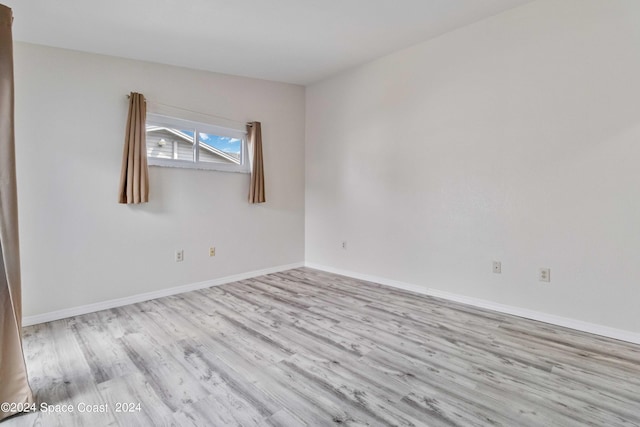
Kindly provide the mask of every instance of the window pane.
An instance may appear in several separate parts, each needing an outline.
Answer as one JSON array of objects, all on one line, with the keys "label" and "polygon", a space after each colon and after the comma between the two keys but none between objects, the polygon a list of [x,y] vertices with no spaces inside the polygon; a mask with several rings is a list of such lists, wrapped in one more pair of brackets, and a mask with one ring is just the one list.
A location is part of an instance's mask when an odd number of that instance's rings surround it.
[{"label": "window pane", "polygon": [[194,122],[174,117],[158,114],[148,113],[146,122],[147,148],[149,164],[155,166],[170,166],[236,172],[248,172],[248,167],[244,163],[245,159],[246,143],[245,132],[239,129],[223,127],[213,124]]},{"label": "window pane", "polygon": [[147,125],[146,136],[147,156],[150,158],[156,158],[173,159],[173,154],[172,139],[163,132],[157,129],[159,127]]},{"label": "window pane", "polygon": [[149,158],[155,158],[174,159],[190,161],[194,161],[193,139],[194,133],[192,130],[182,130],[158,125],[148,124],[146,128],[146,136],[147,154]]},{"label": "window pane", "polygon": [[175,149],[177,154],[176,159],[181,160],[194,161],[194,155],[193,138],[194,132],[185,130],[172,130],[180,135],[178,138],[174,138]]},{"label": "window pane", "polygon": [[238,138],[221,136],[210,133],[198,132],[199,142],[199,159],[201,162],[216,163],[240,164],[241,160],[241,153],[242,141]]}]

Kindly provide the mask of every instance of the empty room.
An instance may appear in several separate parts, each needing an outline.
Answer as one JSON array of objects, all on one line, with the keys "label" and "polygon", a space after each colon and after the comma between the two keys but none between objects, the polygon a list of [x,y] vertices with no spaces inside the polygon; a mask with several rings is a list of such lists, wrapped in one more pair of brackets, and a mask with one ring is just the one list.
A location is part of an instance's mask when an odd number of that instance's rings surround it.
[{"label": "empty room", "polygon": [[181,0],[152,1],[0,0],[0,426],[415,426],[561,426],[640,426],[640,2],[636,0]]}]

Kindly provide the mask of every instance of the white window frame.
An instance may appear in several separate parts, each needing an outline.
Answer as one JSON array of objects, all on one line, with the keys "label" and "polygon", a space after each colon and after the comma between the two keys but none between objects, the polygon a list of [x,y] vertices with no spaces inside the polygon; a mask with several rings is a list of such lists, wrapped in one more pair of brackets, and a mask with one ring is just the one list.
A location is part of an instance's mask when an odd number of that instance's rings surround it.
[{"label": "white window frame", "polygon": [[[151,157],[146,158],[149,166],[170,167],[243,173],[250,173],[250,165],[248,153],[247,138],[247,131],[220,126],[212,124],[199,122],[153,113],[147,113],[146,119],[147,125],[155,125],[184,130],[188,129],[194,131],[194,161]],[[200,146],[200,138],[199,133],[213,134],[218,136],[235,138],[240,139],[241,143],[240,164],[234,164],[211,162],[202,162],[199,160]]]}]

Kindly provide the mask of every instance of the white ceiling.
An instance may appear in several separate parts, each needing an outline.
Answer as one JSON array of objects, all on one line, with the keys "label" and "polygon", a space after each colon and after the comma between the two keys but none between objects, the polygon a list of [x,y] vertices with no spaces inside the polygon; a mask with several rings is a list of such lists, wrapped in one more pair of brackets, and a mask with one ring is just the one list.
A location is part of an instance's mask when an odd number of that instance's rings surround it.
[{"label": "white ceiling", "polygon": [[520,5],[532,0],[120,0],[98,1],[76,0],[0,0],[14,10],[14,40],[181,66],[224,73],[301,84],[313,83],[335,73]]}]

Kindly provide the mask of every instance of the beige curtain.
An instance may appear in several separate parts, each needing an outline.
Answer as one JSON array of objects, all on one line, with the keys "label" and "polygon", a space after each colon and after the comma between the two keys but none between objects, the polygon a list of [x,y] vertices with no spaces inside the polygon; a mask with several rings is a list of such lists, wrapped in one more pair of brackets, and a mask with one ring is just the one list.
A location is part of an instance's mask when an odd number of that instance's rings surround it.
[{"label": "beige curtain", "polygon": [[132,92],[129,97],[129,109],[125,135],[120,185],[119,203],[128,204],[148,203],[149,182],[146,147],[146,131],[145,127],[146,117],[146,101],[142,94]]},{"label": "beige curtain", "polygon": [[262,144],[261,123],[259,122],[247,123],[248,142],[251,164],[251,178],[249,196],[249,202],[253,204],[266,202],[265,191],[264,169],[263,162]]},{"label": "beige curtain", "polygon": [[[14,122],[14,101],[12,33],[12,12],[10,8],[0,4],[0,402],[29,403],[33,401],[32,391],[29,387],[21,340],[22,311],[21,306],[21,287],[18,226],[17,193],[15,167]],[[14,414],[0,409],[0,420]]]}]

